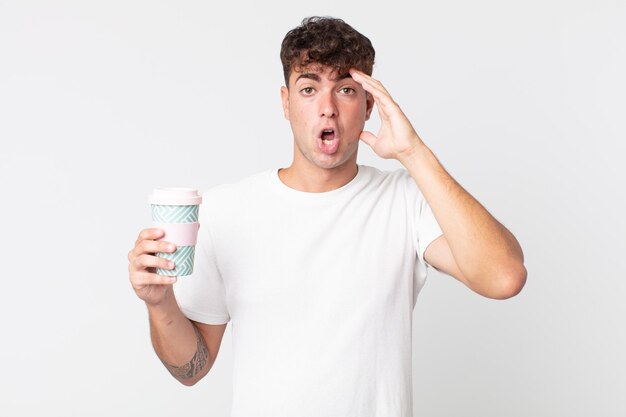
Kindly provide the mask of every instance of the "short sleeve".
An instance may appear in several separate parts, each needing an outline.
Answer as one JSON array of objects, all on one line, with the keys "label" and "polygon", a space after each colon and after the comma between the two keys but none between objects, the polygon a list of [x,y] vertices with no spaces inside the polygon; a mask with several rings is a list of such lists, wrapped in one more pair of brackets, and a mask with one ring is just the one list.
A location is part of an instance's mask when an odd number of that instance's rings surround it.
[{"label": "short sleeve", "polygon": [[186,276],[180,276],[174,286],[174,292],[178,305],[185,316],[192,320],[208,324],[224,324],[231,320],[227,306],[224,282],[218,268],[212,237],[209,211],[211,202],[210,193],[203,193],[203,202],[200,206],[198,220],[200,224],[197,243],[195,249],[193,274]]},{"label": "short sleeve", "polygon": [[419,260],[429,267],[430,265],[424,260],[424,253],[429,244],[444,233],[442,231],[435,218],[431,208],[420,190],[414,180],[406,170],[401,169],[404,181],[408,208],[412,221],[413,239]]}]

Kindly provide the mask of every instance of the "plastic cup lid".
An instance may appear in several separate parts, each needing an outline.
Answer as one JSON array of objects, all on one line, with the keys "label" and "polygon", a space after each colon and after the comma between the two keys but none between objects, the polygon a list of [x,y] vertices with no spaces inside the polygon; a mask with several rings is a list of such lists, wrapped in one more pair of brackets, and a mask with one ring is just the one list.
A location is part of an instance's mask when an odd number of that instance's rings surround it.
[{"label": "plastic cup lid", "polygon": [[196,189],[188,188],[155,188],[149,198],[149,203],[156,205],[198,205],[202,203],[202,198]]}]

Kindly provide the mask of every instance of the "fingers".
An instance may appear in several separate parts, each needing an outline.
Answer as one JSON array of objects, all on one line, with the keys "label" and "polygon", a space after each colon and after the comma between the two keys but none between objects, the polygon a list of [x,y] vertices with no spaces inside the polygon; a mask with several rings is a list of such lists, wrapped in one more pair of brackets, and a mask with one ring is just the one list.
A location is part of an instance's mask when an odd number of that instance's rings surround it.
[{"label": "fingers", "polygon": [[173,269],[175,266],[171,261],[153,255],[158,252],[163,253],[172,253],[176,251],[176,246],[169,242],[151,240],[156,237],[162,235],[162,230],[158,229],[146,229],[141,231],[134,247],[128,254],[129,266],[129,270],[131,277],[131,281],[133,281],[133,275],[151,268]]},{"label": "fingers", "polygon": [[137,290],[150,285],[169,285],[175,283],[177,278],[174,276],[163,276],[145,271],[141,272],[138,272],[132,275],[131,276],[131,283],[133,287]]},{"label": "fingers", "polygon": [[163,276],[155,273],[156,268],[167,270],[171,270],[175,268],[175,264],[171,261],[161,257],[155,256],[156,253],[170,253],[176,251],[176,246],[170,242],[154,240],[164,236],[164,231],[156,228],[143,229],[139,234],[134,247],[128,254],[129,266],[128,265],[129,279],[134,290],[138,297],[148,303],[157,303],[162,301],[166,295],[168,290],[168,285],[172,285],[178,279],[174,276]]},{"label": "fingers", "polygon": [[149,229],[144,229],[140,232],[136,241],[135,244],[139,243],[142,240],[150,239],[151,240],[155,240],[163,236],[164,232],[162,229],[154,228],[147,228]]},{"label": "fingers", "polygon": [[171,252],[175,252],[176,247],[173,243],[164,241],[153,240],[164,232],[160,229],[144,229],[139,235],[139,236],[135,243],[135,247],[129,252],[128,257],[129,261],[132,261],[136,257],[144,253]]},{"label": "fingers", "polygon": [[176,277],[172,276],[164,276],[154,273],[154,268],[159,268],[167,270],[175,269],[175,264],[169,260],[148,254],[142,254],[132,258],[129,264],[129,278],[134,289],[138,290],[147,285],[166,285],[174,283],[176,281]]},{"label": "fingers", "polygon": [[364,88],[375,96],[386,96],[391,98],[390,94],[384,87],[380,81],[376,80],[370,76],[360,71],[355,69],[351,69],[350,73],[353,79],[361,84]]},{"label": "fingers", "polygon": [[166,259],[148,254],[143,254],[134,258],[130,263],[134,270],[144,270],[148,268],[159,268],[168,270],[170,269],[174,269],[175,266],[173,262]]},{"label": "fingers", "polygon": [[377,141],[377,137],[372,133],[368,131],[362,131],[360,137],[361,141],[362,140],[371,147],[374,148],[375,146],[375,142]]},{"label": "fingers", "polygon": [[153,254],[159,252],[164,253],[168,253],[175,252],[176,247],[173,243],[162,241],[144,240],[139,242],[136,247],[140,251],[136,254],[139,255],[145,253],[149,253]]},{"label": "fingers", "polygon": [[349,69],[353,79],[359,83],[360,83],[363,88],[372,95],[382,117],[386,116],[385,112],[381,113],[385,108],[392,107],[397,107],[397,104],[394,102],[389,93],[384,87],[380,81],[376,80],[364,73],[355,69]]}]

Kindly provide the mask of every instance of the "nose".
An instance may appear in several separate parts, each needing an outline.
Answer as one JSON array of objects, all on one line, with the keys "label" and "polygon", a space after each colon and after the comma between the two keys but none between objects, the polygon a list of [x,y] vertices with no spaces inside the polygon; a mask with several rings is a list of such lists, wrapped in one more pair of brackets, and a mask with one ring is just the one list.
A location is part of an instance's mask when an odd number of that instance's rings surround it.
[{"label": "nose", "polygon": [[338,109],[336,105],[335,98],[331,90],[330,91],[320,95],[320,107],[319,109],[320,117],[335,117],[338,113]]}]

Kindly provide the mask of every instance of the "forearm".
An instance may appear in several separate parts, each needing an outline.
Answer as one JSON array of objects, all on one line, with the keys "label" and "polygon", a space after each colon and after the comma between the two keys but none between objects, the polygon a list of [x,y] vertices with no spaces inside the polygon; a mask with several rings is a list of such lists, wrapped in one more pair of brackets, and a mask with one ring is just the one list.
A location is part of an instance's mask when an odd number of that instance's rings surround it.
[{"label": "forearm", "polygon": [[185,385],[193,385],[207,373],[212,365],[205,340],[197,329],[188,318],[183,315],[176,302],[172,292],[160,306],[148,306],[150,325],[151,339],[156,353],[164,365],[175,378]]},{"label": "forearm", "polygon": [[473,197],[456,182],[446,171],[429,148],[423,144],[416,147],[410,155],[405,155],[400,161],[406,168],[421,190],[445,236],[458,267],[466,278],[478,287],[482,287],[503,279],[508,280],[510,276],[521,276],[525,274],[523,264],[523,255],[520,245],[512,234],[500,223]]}]

